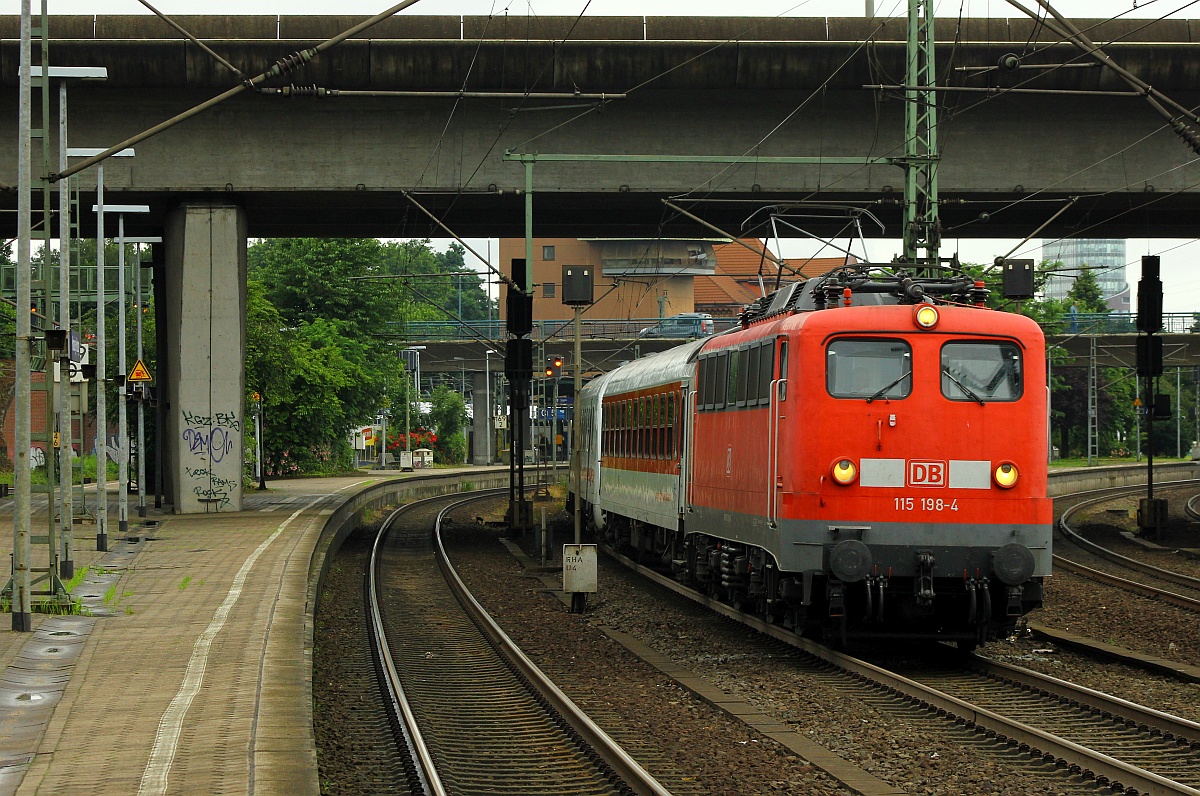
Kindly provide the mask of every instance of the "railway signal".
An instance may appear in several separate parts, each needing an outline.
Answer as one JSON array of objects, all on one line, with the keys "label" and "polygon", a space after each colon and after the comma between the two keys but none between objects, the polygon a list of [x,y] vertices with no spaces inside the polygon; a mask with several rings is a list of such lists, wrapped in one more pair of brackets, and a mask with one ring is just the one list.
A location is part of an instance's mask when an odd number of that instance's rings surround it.
[{"label": "railway signal", "polygon": [[544,374],[546,378],[557,378],[561,377],[564,360],[562,356],[547,356]]}]

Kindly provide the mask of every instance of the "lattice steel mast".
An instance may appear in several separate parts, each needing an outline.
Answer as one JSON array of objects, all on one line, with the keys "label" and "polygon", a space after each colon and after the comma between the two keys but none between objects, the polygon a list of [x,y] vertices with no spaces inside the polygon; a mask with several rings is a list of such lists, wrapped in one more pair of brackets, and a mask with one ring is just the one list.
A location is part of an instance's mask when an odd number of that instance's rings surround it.
[{"label": "lattice steel mast", "polygon": [[934,276],[939,269],[940,230],[937,175],[939,157],[937,143],[937,115],[935,61],[934,13],[931,0],[908,0],[908,28],[905,103],[905,171],[903,245],[902,262],[915,266],[920,276]]}]

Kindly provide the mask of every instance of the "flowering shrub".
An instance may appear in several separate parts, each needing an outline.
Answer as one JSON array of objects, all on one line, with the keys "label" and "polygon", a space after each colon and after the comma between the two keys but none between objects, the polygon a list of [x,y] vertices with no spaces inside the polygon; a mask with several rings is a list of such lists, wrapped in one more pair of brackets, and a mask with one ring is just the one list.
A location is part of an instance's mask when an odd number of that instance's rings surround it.
[{"label": "flowering shrub", "polygon": [[[408,450],[415,450],[421,448],[433,449],[437,441],[437,435],[431,431],[424,429],[410,430]],[[389,427],[388,434],[387,451],[397,453],[406,449],[404,445],[404,431],[394,431]]]}]

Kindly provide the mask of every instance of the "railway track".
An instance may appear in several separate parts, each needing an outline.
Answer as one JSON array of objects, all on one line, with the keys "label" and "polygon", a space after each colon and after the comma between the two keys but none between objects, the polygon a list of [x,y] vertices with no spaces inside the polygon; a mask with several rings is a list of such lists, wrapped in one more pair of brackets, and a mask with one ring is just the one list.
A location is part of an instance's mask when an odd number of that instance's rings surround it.
[{"label": "railway track", "polygon": [[687,588],[614,552],[620,562],[662,586],[796,648],[892,696],[1027,753],[1034,761],[1055,765],[1082,778],[1126,794],[1186,794],[1200,796],[1200,724],[1152,710],[1031,671],[973,656],[965,657],[947,653],[941,658],[957,662],[950,668],[928,671],[928,665],[902,667],[913,676],[838,652]]},{"label": "railway track", "polygon": [[1185,512],[1192,520],[1200,521],[1200,494],[1197,494],[1188,500],[1185,506]]},{"label": "railway track", "polygon": [[409,751],[420,791],[429,794],[656,794],[669,794],[544,676],[507,637],[469,593],[446,556],[440,537],[441,518],[450,510],[478,498],[438,498],[411,504],[395,511],[384,524],[374,546],[367,589],[378,660],[403,747]]},{"label": "railway track", "polygon": [[[1089,567],[1059,554],[1053,555],[1054,565],[1074,574],[1168,604],[1200,613],[1200,579],[1151,565],[1120,554],[1084,538],[1073,526],[1072,519],[1076,513],[1099,502],[1118,496],[1138,492],[1142,488],[1122,488],[1115,490],[1103,490],[1104,494],[1092,497],[1074,505],[1064,512],[1059,521],[1059,530],[1074,545],[1107,562],[1163,583],[1182,588],[1192,594],[1186,594],[1153,585],[1124,578]],[[1194,497],[1188,504],[1190,509]]]}]

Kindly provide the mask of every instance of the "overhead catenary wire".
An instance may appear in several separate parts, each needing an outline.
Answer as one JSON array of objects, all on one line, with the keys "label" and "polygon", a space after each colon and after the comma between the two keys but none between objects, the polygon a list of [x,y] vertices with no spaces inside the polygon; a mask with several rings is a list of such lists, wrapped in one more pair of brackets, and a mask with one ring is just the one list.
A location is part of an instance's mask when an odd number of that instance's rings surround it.
[{"label": "overhead catenary wire", "polygon": [[185,29],[170,17],[164,14],[145,0],[137,0],[144,6],[194,44],[199,47],[206,53],[235,74],[238,78],[245,79],[245,74],[206,45],[199,39]]},{"label": "overhead catenary wire", "polygon": [[[1042,18],[1041,22],[1057,35],[1066,37],[1068,41],[1118,75],[1123,80],[1144,95],[1151,106],[1168,120],[1179,135],[1185,139],[1194,150],[1200,153],[1200,137],[1166,109],[1165,105],[1173,106],[1180,115],[1199,123],[1200,116],[1150,85],[1117,63],[1072,23],[1064,17],[1045,0],[1034,0],[1053,16],[1058,25]],[[1007,0],[1009,4],[1036,19],[1035,13],[1016,0]]]},{"label": "overhead catenary wire", "polygon": [[524,292],[523,286],[518,286],[515,281],[490,263],[488,259],[484,258],[436,216],[415,199],[409,191],[403,191],[405,198],[443,230],[452,236],[462,246],[484,264],[487,269],[498,277],[509,288]]}]

